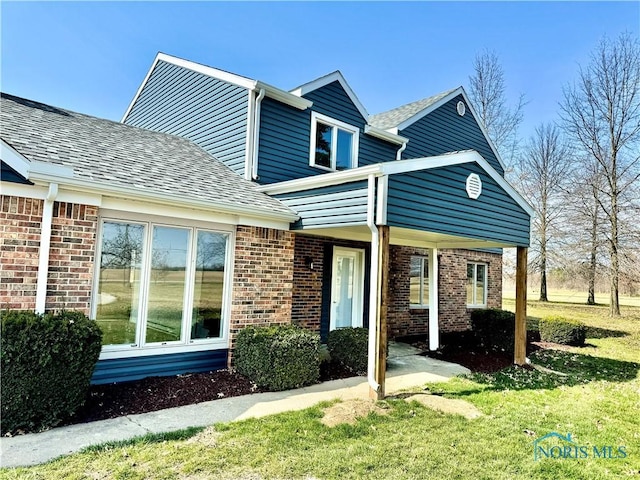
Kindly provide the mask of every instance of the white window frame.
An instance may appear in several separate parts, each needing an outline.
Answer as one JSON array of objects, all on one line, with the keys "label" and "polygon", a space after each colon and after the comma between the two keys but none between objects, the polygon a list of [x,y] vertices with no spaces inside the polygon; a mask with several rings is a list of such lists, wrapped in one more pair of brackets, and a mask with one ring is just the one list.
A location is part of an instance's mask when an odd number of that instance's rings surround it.
[{"label": "white window frame", "polygon": [[[486,308],[487,304],[487,300],[489,284],[489,267],[487,263],[481,262],[467,261],[465,267],[465,286],[466,288],[467,276],[467,269],[470,264],[474,266],[472,291],[474,299],[474,303],[467,303],[467,308]],[[478,265],[482,265],[485,269],[485,273],[484,298],[482,299],[482,303],[478,303],[476,298],[475,298],[477,290],[477,269]],[[466,290],[465,295],[466,297]]]},{"label": "white window frame", "polygon": [[[231,308],[235,239],[235,228],[225,225],[206,222],[177,219],[168,219],[163,217],[137,214],[123,214],[109,212],[100,216],[98,226],[90,318],[96,319],[103,237],[104,222],[143,224],[145,228],[144,238],[145,250],[141,273],[145,283],[141,289],[138,309],[140,313],[137,319],[135,344],[103,345],[100,360],[120,358],[229,348],[229,329]],[[141,308],[146,305],[149,286],[151,264],[150,259],[151,254],[152,230],[154,226],[190,229],[188,259],[187,263],[181,335],[181,340],[161,343],[144,343],[144,335],[147,319],[147,312]],[[191,305],[193,298],[197,241],[197,231],[203,231],[223,234],[227,236],[223,282],[220,337],[203,339],[191,339],[190,334],[192,315]]]},{"label": "white window frame", "polygon": [[[353,138],[351,152],[351,163],[348,168],[352,169],[357,167],[358,163],[359,137],[360,129],[357,127],[316,112],[311,112],[310,156],[309,164],[313,167],[329,171],[337,171],[336,166],[337,144],[337,130],[343,130],[352,134]],[[330,167],[315,164],[316,145],[317,125],[318,121],[333,128],[330,163]]]},{"label": "white window frame", "polygon": [[425,266],[429,266],[429,255],[411,255],[411,260],[414,258],[418,258],[421,260],[420,281],[420,297],[423,301],[423,303],[411,303],[411,294],[409,294],[409,305],[410,309],[429,309],[429,295],[426,296],[427,303],[424,303],[425,297],[424,293],[425,279],[424,272]]}]

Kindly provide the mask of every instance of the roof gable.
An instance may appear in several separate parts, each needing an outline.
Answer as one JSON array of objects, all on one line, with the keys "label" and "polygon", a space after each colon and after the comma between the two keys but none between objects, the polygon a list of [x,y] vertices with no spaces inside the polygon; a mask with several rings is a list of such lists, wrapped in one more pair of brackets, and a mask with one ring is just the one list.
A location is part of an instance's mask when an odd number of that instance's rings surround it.
[{"label": "roof gable", "polygon": [[458,87],[424,99],[419,101],[410,103],[392,110],[371,116],[370,121],[371,125],[381,128],[396,134],[412,125],[418,121],[446,104],[457,96],[462,95],[465,104],[483,134],[488,145],[503,169],[507,169],[495,145],[489,136],[485,127],[476,113],[463,87]]},{"label": "roof gable", "polygon": [[301,97],[318,89],[337,81],[341,86],[364,119],[368,123],[369,116],[368,112],[355,93],[351,88],[340,71],[336,71],[304,84],[290,91],[291,94]]}]

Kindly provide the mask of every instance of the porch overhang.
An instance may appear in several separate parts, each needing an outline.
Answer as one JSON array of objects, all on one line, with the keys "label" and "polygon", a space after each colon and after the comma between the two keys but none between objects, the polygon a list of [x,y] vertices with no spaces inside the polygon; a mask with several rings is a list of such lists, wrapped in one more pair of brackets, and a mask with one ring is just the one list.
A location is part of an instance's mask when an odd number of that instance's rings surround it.
[{"label": "porch overhang", "polygon": [[[486,249],[517,246],[518,256],[515,363],[525,363],[526,273],[526,250],[530,242],[530,226],[533,209],[515,189],[476,151],[464,151],[433,157],[396,161],[260,187],[263,192],[273,195],[297,213],[300,218],[291,228],[306,234],[371,242],[371,262],[369,337],[369,366],[368,377],[371,397],[384,398],[387,316],[389,244],[429,248],[429,278],[438,278],[438,248]],[[433,351],[439,347],[438,295],[438,281],[429,290],[429,345]]]}]

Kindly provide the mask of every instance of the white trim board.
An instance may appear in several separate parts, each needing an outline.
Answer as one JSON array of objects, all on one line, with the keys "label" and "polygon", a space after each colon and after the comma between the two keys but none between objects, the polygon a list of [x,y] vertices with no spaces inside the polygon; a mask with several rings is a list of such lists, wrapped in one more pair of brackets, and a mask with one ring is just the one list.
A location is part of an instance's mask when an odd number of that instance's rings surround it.
[{"label": "white trim board", "polygon": [[301,97],[308,93],[323,87],[333,82],[338,81],[366,122],[368,122],[369,114],[364,106],[360,101],[355,93],[351,88],[340,71],[335,71],[304,84],[290,91],[290,93],[296,96]]}]

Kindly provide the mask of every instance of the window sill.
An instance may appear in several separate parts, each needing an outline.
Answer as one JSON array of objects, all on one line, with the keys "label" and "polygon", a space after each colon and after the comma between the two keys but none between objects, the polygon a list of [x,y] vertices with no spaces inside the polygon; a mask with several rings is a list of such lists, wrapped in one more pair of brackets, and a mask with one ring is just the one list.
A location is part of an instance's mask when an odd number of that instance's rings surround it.
[{"label": "window sill", "polygon": [[104,360],[120,358],[128,358],[167,354],[192,352],[210,350],[225,349],[230,348],[227,339],[216,339],[208,341],[196,341],[189,345],[181,344],[167,345],[147,346],[142,348],[132,347],[127,348],[126,346],[118,347],[111,347],[107,349],[103,348],[98,360]]},{"label": "window sill", "polygon": [[487,307],[486,303],[481,305],[467,305],[466,308],[471,310],[476,309],[486,309]]},{"label": "window sill", "polygon": [[411,305],[409,306],[410,310],[427,310],[429,309],[429,305]]},{"label": "window sill", "polygon": [[328,167],[327,167],[320,165],[318,165],[311,163],[309,165],[314,168],[329,172],[335,172],[339,171],[339,170]]}]

